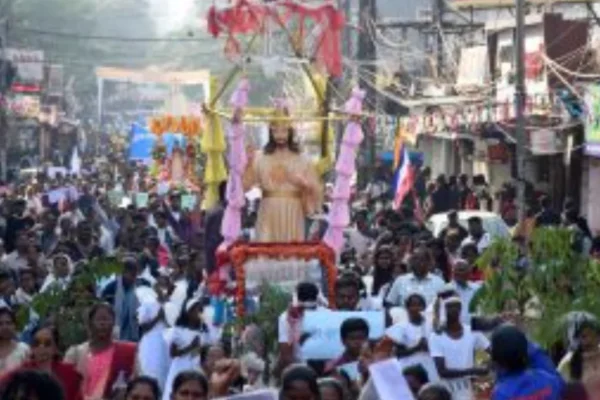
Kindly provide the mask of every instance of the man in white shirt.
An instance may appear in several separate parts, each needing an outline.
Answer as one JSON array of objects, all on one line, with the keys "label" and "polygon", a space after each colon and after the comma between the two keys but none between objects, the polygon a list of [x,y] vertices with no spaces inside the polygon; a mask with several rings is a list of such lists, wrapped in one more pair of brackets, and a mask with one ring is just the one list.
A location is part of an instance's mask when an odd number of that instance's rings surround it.
[{"label": "man in white shirt", "polygon": [[174,232],[172,227],[168,223],[167,215],[166,211],[160,210],[154,213],[154,220],[156,224],[157,234],[159,240],[161,245],[165,247],[171,252],[175,243],[180,240]]},{"label": "man in white shirt", "polygon": [[470,325],[471,321],[470,304],[476,294],[482,287],[482,282],[470,282],[469,279],[472,269],[470,265],[464,260],[460,259],[455,261],[454,266],[454,279],[447,285],[447,289],[454,291],[460,298],[462,303],[461,314],[461,324]]},{"label": "man in white shirt", "polygon": [[468,226],[469,236],[462,241],[461,247],[463,247],[467,244],[472,244],[476,245],[480,255],[488,248],[491,243],[491,236],[485,231],[483,227],[483,223],[480,217],[474,216],[468,219]]},{"label": "man in white shirt", "polygon": [[445,285],[443,280],[436,275],[430,273],[430,258],[426,249],[417,249],[408,259],[409,268],[412,272],[398,277],[394,282],[385,300],[386,306],[404,306],[404,302],[408,296],[413,293],[417,293],[423,296],[426,301],[426,306],[432,304]]},{"label": "man in white shirt", "polygon": [[376,311],[380,309],[375,302],[374,303],[368,294],[361,298],[361,282],[360,277],[353,273],[343,273],[337,280],[335,286],[335,292],[336,310],[341,311]]},{"label": "man in white shirt", "polygon": [[17,273],[21,270],[29,268],[38,268],[42,266],[44,262],[43,256],[39,255],[37,256],[37,260],[32,260],[30,252],[30,239],[28,235],[25,231],[22,231],[17,234],[17,238],[15,244],[15,250],[9,254],[5,254],[2,261],[9,268],[16,273]]},{"label": "man in white shirt", "polygon": [[488,351],[490,345],[489,341],[482,333],[472,331],[469,326],[463,325],[460,321],[462,304],[459,297],[452,297],[443,301],[447,318],[447,323],[441,332],[432,334],[428,342],[431,357],[433,358],[440,376],[445,382],[452,393],[452,400],[470,400],[474,399],[471,378],[475,376],[483,376],[488,374],[488,368],[475,366],[475,351]]},{"label": "man in white shirt", "polygon": [[[283,369],[288,365],[301,359],[300,348],[302,340],[302,320],[305,310],[322,310],[323,308],[318,306],[319,289],[313,282],[299,282],[296,288],[296,299],[292,305],[278,317],[279,368]],[[289,315],[291,313],[296,315]]]},{"label": "man in white shirt", "polygon": [[374,242],[373,238],[369,236],[367,231],[368,227],[365,212],[358,212],[355,217],[354,226],[346,230],[347,240],[347,245],[355,250],[356,258],[359,259],[363,256]]}]

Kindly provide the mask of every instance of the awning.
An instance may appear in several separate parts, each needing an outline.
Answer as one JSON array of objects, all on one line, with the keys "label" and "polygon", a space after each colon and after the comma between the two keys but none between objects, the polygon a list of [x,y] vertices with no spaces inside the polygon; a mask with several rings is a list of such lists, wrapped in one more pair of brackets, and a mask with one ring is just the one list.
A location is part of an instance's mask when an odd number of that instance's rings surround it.
[{"label": "awning", "polygon": [[101,79],[126,82],[143,83],[158,83],[169,84],[188,85],[209,84],[210,80],[210,70],[180,71],[165,71],[157,69],[137,70],[132,70],[108,67],[98,67],[96,70],[96,77]]}]

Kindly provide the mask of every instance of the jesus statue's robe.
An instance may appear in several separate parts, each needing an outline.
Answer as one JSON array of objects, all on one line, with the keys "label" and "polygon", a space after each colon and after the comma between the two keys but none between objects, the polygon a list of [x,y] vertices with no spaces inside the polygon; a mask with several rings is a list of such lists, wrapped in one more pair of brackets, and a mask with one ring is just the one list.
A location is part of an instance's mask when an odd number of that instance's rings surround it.
[{"label": "jesus statue's robe", "polygon": [[[322,192],[320,180],[315,168],[311,161],[303,155],[286,150],[277,150],[272,154],[258,153],[247,168],[243,178],[245,191],[257,186],[262,192],[262,196],[256,222],[256,240],[260,242],[292,242],[305,240],[305,221],[306,217],[320,211]],[[301,188],[290,182],[290,174],[296,174],[305,181],[307,188]]]}]

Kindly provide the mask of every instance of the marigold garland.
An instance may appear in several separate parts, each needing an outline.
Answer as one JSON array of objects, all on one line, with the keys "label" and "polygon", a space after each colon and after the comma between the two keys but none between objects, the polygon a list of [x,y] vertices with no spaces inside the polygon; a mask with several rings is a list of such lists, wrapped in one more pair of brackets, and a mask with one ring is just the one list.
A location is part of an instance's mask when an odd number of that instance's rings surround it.
[{"label": "marigold garland", "polygon": [[250,259],[260,257],[265,257],[274,259],[283,258],[298,258],[306,260],[317,258],[324,269],[327,282],[329,306],[333,309],[335,305],[335,283],[337,276],[337,268],[335,262],[335,254],[331,248],[321,242],[272,243],[247,243],[239,242],[233,244],[229,250],[232,268],[234,269],[236,278],[236,308],[238,316],[242,316],[245,312],[244,299],[246,294],[245,263]]},{"label": "marigold garland", "polygon": [[156,135],[160,136],[168,132],[175,133],[179,133],[189,138],[192,137],[201,135],[202,131],[202,124],[199,117],[191,116],[187,116],[175,117],[171,115],[166,115],[150,119],[150,131]]}]

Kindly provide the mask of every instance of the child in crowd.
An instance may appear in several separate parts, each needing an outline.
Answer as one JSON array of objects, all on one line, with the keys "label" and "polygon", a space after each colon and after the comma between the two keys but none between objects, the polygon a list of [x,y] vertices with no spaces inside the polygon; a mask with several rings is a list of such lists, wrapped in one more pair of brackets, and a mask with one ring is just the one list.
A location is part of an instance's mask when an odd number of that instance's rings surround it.
[{"label": "child in crowd", "polygon": [[349,318],[344,321],[340,328],[340,334],[341,340],[344,346],[344,351],[340,357],[329,362],[325,368],[325,373],[334,373],[338,368],[349,376],[352,381],[358,379],[358,361],[362,347],[369,338],[369,327],[366,321],[361,318]]}]

